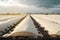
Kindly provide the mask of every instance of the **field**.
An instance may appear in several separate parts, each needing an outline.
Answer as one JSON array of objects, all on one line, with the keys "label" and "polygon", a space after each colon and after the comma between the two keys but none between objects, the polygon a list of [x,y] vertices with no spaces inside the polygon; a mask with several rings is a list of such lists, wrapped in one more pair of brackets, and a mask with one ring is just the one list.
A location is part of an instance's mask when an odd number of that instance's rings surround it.
[{"label": "field", "polygon": [[[41,14],[27,14],[27,15],[0,15],[0,35],[4,37],[7,37],[7,36],[18,36],[19,35],[19,36],[41,36],[42,37],[46,36],[45,33],[42,32],[44,32],[47,31],[49,35],[53,35],[54,33],[55,35],[60,35],[60,18],[59,19],[60,15],[41,15]],[[41,29],[42,27],[43,29]],[[38,27],[36,28],[36,27]],[[40,29],[41,29],[41,30]],[[38,31],[39,30],[39,31]],[[42,30],[43,30],[43,31]],[[40,32],[40,33],[39,33]],[[24,33],[25,33],[25,34]],[[27,35],[28,34],[28,35]]]},{"label": "field", "polygon": [[49,31],[47,32],[51,35],[52,34],[58,34],[58,33],[60,30],[60,17],[59,19],[60,15],[32,15],[32,17],[42,26],[40,27],[44,27],[46,31],[47,30]]},{"label": "field", "polygon": [[24,15],[0,15],[0,34],[6,33],[6,31],[10,30],[11,26],[15,27],[14,26],[14,24],[18,24],[16,23],[18,22],[24,17],[26,16]]}]

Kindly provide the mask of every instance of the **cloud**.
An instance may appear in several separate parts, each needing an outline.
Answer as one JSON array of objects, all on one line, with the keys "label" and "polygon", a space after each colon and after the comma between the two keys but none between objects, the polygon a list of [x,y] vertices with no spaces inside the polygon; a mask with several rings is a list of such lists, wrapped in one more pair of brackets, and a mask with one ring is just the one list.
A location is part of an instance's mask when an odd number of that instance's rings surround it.
[{"label": "cloud", "polygon": [[0,0],[0,2],[8,2],[8,0]]},{"label": "cloud", "polygon": [[0,6],[9,7],[9,6],[13,6],[14,8],[14,6],[23,7],[28,7],[28,5],[26,5],[19,3],[18,2],[13,0],[9,0],[8,2],[4,2],[0,1]]},{"label": "cloud", "polygon": [[[60,2],[57,2],[60,0],[55,1],[57,0],[53,1],[55,0],[8,0],[4,1],[6,0],[2,1],[0,0],[0,11],[1,13],[6,12],[20,12],[33,13],[55,13],[60,12]],[[1,10],[2,10],[2,11],[1,12]]]},{"label": "cloud", "polygon": [[[0,0],[0,2],[5,2],[4,4],[9,4],[10,5],[11,3],[14,3],[14,4],[17,3],[17,4],[31,5],[31,6],[36,6],[37,7],[51,8],[57,5],[60,5],[60,0]],[[10,3],[10,4],[9,3]]]},{"label": "cloud", "polygon": [[60,3],[59,5],[55,5],[54,8],[60,8]]},{"label": "cloud", "polygon": [[43,7],[48,8],[52,7],[56,5],[59,5],[60,4],[60,0],[19,0],[20,2],[21,3],[30,5],[34,5],[39,7]]},{"label": "cloud", "polygon": [[[8,12],[20,12],[31,13],[36,13],[43,12],[43,8],[39,8],[31,6],[29,7],[21,7],[13,6],[15,7],[11,6],[9,7],[0,7],[0,11],[1,13]],[[39,9],[40,9],[40,10],[39,11]],[[2,11],[1,12],[1,10],[2,10]]]},{"label": "cloud", "polygon": [[[52,8],[46,9],[42,7],[39,7],[41,8],[31,6],[29,7],[21,7],[13,6],[15,7],[11,6],[9,7],[0,7],[0,11],[1,13],[10,12],[15,12],[13,13],[18,12],[22,13],[20,12],[26,13],[59,13],[60,12],[60,8]],[[2,11],[1,12],[1,10],[2,10]]]},{"label": "cloud", "polygon": [[56,13],[60,13],[60,8],[50,8],[49,7],[48,12]]}]

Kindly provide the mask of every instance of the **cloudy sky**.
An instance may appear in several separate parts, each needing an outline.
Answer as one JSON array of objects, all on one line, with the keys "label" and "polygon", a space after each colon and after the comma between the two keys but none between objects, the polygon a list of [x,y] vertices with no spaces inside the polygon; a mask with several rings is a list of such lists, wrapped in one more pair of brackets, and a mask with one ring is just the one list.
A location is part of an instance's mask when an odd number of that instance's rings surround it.
[{"label": "cloudy sky", "polygon": [[60,0],[0,0],[0,13],[9,12],[20,12],[33,13],[60,13]]}]

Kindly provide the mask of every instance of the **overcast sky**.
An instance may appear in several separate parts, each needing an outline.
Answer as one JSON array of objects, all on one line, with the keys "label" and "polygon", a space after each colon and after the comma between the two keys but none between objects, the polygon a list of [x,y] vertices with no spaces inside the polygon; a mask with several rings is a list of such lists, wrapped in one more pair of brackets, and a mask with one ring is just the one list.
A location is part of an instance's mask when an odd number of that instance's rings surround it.
[{"label": "overcast sky", "polygon": [[60,0],[0,0],[0,11],[1,13],[8,12],[25,12],[28,13],[26,12],[31,13],[60,13]]}]

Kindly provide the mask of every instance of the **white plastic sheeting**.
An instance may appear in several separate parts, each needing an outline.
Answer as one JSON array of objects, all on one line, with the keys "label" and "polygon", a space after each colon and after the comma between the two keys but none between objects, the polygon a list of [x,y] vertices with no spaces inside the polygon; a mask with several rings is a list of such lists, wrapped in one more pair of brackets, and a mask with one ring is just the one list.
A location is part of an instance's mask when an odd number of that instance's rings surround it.
[{"label": "white plastic sheeting", "polygon": [[54,22],[55,22],[59,24],[60,24],[60,15],[33,15],[44,19]]},{"label": "white plastic sheeting", "polygon": [[10,19],[17,17],[15,16],[0,16],[0,23],[4,21],[6,21]]},{"label": "white plastic sheeting", "polygon": [[[10,35],[12,35],[13,33],[20,32],[24,32],[22,31],[28,32],[35,33],[33,34],[39,35],[37,29],[35,27],[35,25],[34,25],[32,20],[29,15],[21,22],[21,23],[17,25],[13,32],[12,31]],[[41,34],[40,36],[42,36]]]},{"label": "white plastic sheeting", "polygon": [[[58,31],[60,31],[60,24],[53,23],[52,21],[48,20],[50,18],[50,16],[48,17],[48,19],[46,19],[44,18],[46,15],[44,16],[42,15],[39,17],[39,15],[34,16],[34,15],[31,15],[41,25],[41,27],[44,27],[45,28],[45,30],[48,30],[48,33],[51,35],[51,34],[56,34]],[[51,18],[55,18],[56,19],[59,20],[59,18],[57,18],[57,16],[54,17],[51,17]],[[53,20],[53,19],[50,19]],[[59,16],[59,15],[58,15]]]},{"label": "white plastic sheeting", "polygon": [[14,15],[12,18],[5,21],[0,22],[0,31],[4,31],[4,33],[6,28],[7,30],[10,29],[6,27],[10,27],[10,25],[14,26],[12,25],[15,24],[24,17],[26,16],[18,16],[14,17]]}]

